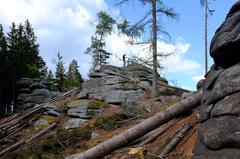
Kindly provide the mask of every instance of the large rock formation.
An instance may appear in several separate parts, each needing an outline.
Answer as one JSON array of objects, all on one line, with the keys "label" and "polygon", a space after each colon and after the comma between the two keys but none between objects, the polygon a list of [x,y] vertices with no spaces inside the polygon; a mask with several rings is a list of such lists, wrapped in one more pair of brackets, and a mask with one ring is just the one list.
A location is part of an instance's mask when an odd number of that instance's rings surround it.
[{"label": "large rock formation", "polygon": [[233,65],[239,62],[240,54],[239,55],[240,43],[240,22],[239,24],[240,18],[240,1],[237,1],[228,14],[225,21],[223,23],[217,30],[212,40],[211,45],[211,55],[213,58],[217,66],[225,67],[225,68]]},{"label": "large rock formation", "polygon": [[[98,70],[90,74],[91,78],[83,83],[83,88],[78,97],[80,99],[84,98],[87,99],[96,99],[101,101],[105,101],[107,103],[121,105],[134,105],[137,100],[142,96],[143,96],[145,91],[151,88],[152,82],[152,70],[149,68],[139,64],[131,64],[127,66],[122,68],[109,65],[104,65]],[[159,83],[162,84],[160,91],[162,91],[168,87],[168,83],[164,78],[159,78]]]},{"label": "large rock formation", "polygon": [[36,104],[40,104],[45,102],[49,100],[53,97],[52,93],[49,90],[50,84],[48,81],[41,79],[38,78],[34,79],[26,78],[22,78],[17,81],[18,93],[17,100],[18,108],[26,108],[34,106]]},{"label": "large rock formation", "polygon": [[[200,111],[200,117],[201,125],[199,131],[199,136],[193,152],[194,154],[193,159],[240,159],[240,117],[239,119],[240,111],[240,56],[239,52],[240,44],[239,38],[240,32],[240,2],[238,1],[231,9],[225,21],[217,31],[212,41],[211,48],[211,54],[216,64],[211,69],[206,76],[206,78],[202,85],[202,87],[204,94]],[[217,67],[222,66],[223,68]]]}]

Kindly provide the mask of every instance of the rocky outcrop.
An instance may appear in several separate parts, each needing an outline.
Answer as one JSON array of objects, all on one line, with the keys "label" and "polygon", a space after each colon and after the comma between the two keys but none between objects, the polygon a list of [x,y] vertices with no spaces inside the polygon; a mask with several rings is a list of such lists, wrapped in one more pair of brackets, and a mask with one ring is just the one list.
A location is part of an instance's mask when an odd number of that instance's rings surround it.
[{"label": "rocky outcrop", "polygon": [[237,1],[228,14],[225,21],[223,23],[217,30],[211,42],[211,55],[213,58],[216,65],[222,67],[226,67],[232,66],[235,64],[239,62],[240,54],[239,55],[240,43],[240,22],[239,24],[240,18],[240,1]]},{"label": "rocky outcrop", "polygon": [[[208,73],[205,80],[203,81],[201,89],[203,89],[204,95],[202,99],[202,104],[200,110],[200,118],[201,124],[200,126],[198,140],[193,151],[193,159],[240,159],[240,124],[239,126],[240,118],[239,119],[240,111],[240,55],[238,52],[240,41],[239,37],[240,33],[240,2],[238,1],[231,9],[225,21],[217,31],[212,41],[211,48],[211,54],[214,59],[215,64]],[[219,66],[224,68],[217,67]]]},{"label": "rocky outcrop", "polygon": [[[134,105],[139,98],[144,95],[145,91],[151,88],[152,82],[152,70],[145,66],[138,64],[131,64],[127,66],[122,68],[109,65],[104,65],[98,70],[90,74],[91,78],[83,83],[83,88],[78,97],[80,99],[84,98],[87,99],[95,99],[106,102],[111,104],[124,105]],[[166,86],[161,86],[160,91],[165,89],[168,85],[168,83],[164,78],[160,78],[159,82]]]},{"label": "rocky outcrop", "polygon": [[50,84],[48,81],[41,79],[36,78],[36,79],[25,78],[21,78],[21,79],[17,81],[18,94],[17,98],[18,108],[26,108],[34,106],[36,104],[40,104],[45,102],[51,99],[52,98],[52,94],[49,90],[50,88]]}]

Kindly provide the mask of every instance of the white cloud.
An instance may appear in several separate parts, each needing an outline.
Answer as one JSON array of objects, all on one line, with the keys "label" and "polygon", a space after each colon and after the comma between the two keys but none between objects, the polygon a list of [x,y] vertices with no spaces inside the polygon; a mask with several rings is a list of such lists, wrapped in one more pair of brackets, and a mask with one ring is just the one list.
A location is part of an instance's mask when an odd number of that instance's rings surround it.
[{"label": "white cloud", "polygon": [[54,67],[51,62],[52,59],[56,57],[57,52],[60,51],[64,58],[65,63],[67,64],[73,59],[77,59],[80,65],[80,70],[85,74],[87,73],[89,65],[90,60],[89,56],[84,54],[85,49],[90,45],[90,41],[91,37],[94,33],[95,27],[91,23],[95,21],[97,12],[104,10],[110,10],[104,0],[59,0],[0,0],[0,19],[3,24],[6,31],[13,21],[18,24],[25,21],[27,19],[29,19],[33,26],[39,42],[40,46],[40,52],[44,59],[47,63],[50,69],[53,69]]},{"label": "white cloud", "polygon": [[201,79],[205,79],[206,78],[202,75],[198,75],[200,76],[195,76],[191,79],[196,82],[197,82],[201,80]]},{"label": "white cloud", "polygon": [[[52,59],[56,57],[57,52],[60,51],[64,58],[65,63],[68,64],[73,59],[78,60],[81,72],[86,75],[89,69],[90,57],[83,53],[90,44],[91,36],[94,34],[95,28],[92,24],[96,19],[96,14],[101,10],[107,10],[112,15],[116,17],[120,14],[119,10],[110,8],[105,2],[104,0],[32,0],[0,0],[0,18],[3,23],[5,30],[14,22],[18,23],[23,22],[28,18],[33,25],[40,45],[40,51],[41,55],[47,63],[50,69],[54,68],[51,62]],[[188,51],[190,44],[181,37],[176,39],[176,44],[169,44],[162,41],[158,41],[158,51],[165,53],[176,52],[167,59],[162,60],[162,62],[166,67],[166,71],[176,73],[183,73],[190,74],[199,71],[200,65],[195,61],[185,57]],[[111,64],[121,66],[122,62],[120,61],[123,54],[132,54],[143,58],[151,56],[149,49],[144,49],[149,46],[144,45],[140,46],[132,46],[126,43],[128,39],[126,36],[120,35],[116,32],[106,39],[107,46],[107,50],[114,54],[110,61]]]},{"label": "white cloud", "polygon": [[[172,55],[166,58],[162,59],[159,60],[161,60],[161,64],[166,67],[166,71],[176,73],[193,74],[198,73],[201,68],[200,64],[197,61],[186,58],[185,55],[188,51],[190,47],[190,44],[184,41],[185,40],[181,37],[180,37],[176,39],[176,43],[174,44],[167,43],[163,41],[158,41],[158,52],[161,53],[166,54],[173,53]],[[120,60],[123,54],[131,54],[145,59],[149,57],[151,57],[151,53],[149,49],[149,45],[148,44],[142,45],[135,45],[133,46],[126,43],[129,39],[125,36],[119,35],[116,33],[111,36],[107,38],[108,50],[112,52],[116,55],[118,56],[118,58],[114,57],[111,61],[115,64],[120,65],[123,63]]]}]

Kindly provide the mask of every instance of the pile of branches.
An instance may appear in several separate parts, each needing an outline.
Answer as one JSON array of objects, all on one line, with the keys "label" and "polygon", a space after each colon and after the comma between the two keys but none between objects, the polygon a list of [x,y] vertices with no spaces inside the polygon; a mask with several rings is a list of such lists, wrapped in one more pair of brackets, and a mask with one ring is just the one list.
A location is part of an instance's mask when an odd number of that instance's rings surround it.
[{"label": "pile of branches", "polygon": [[[77,93],[78,93],[80,89],[74,89],[60,96],[56,97],[49,101],[45,103],[39,105],[35,105],[34,107],[27,110],[24,110],[24,112],[20,112],[0,122],[0,133],[2,137],[0,140],[0,144],[1,144],[9,138],[15,134],[19,132],[24,128],[30,125],[43,114],[47,107],[52,104],[55,104],[61,101],[66,101]],[[21,140],[18,142],[12,145],[1,151],[0,152],[0,156],[3,156],[12,151],[15,150],[21,146],[25,144],[29,143],[35,139],[40,137],[47,133],[49,131],[57,127],[58,127],[58,122],[61,118],[61,116],[59,116],[56,121],[48,127],[35,134],[34,134],[29,138],[25,140]]]}]

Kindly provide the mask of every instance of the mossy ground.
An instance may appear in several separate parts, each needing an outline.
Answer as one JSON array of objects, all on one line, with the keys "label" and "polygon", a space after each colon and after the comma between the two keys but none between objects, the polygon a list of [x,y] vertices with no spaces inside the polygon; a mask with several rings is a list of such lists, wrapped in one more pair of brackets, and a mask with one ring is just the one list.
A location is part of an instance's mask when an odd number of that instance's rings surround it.
[{"label": "mossy ground", "polygon": [[37,130],[41,130],[46,128],[54,122],[55,122],[55,117],[44,115],[39,119],[42,120],[46,121],[46,123],[40,123],[35,125],[35,127]]}]

